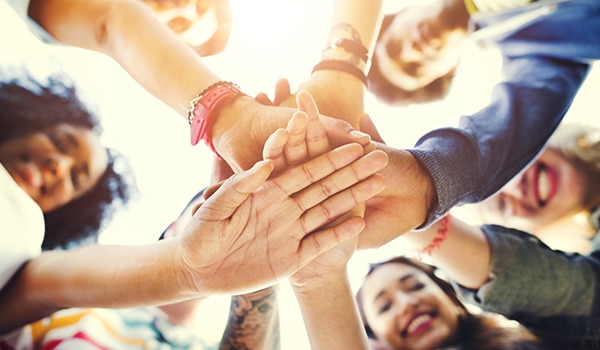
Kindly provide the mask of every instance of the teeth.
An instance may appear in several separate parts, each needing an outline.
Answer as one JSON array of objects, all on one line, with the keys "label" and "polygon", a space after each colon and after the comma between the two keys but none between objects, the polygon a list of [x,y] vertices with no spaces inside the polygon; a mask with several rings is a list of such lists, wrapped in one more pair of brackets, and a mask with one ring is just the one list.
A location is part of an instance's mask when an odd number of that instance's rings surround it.
[{"label": "teeth", "polygon": [[431,316],[427,314],[426,314],[419,316],[412,321],[407,328],[407,332],[409,335],[413,332],[420,326],[424,323],[429,321],[431,320]]},{"label": "teeth", "polygon": [[537,188],[538,198],[541,203],[545,204],[550,194],[550,179],[547,171],[545,167],[540,167],[538,174],[538,179]]}]

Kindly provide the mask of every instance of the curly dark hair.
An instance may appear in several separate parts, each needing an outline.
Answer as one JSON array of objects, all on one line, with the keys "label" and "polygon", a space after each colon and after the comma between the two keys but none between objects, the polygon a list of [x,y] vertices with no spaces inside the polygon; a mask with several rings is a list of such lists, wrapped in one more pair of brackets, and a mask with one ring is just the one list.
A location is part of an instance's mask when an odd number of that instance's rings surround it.
[{"label": "curly dark hair", "polygon": [[[368,90],[376,96],[381,101],[389,105],[405,106],[415,103],[425,103],[440,100],[447,96],[451,87],[455,73],[455,69],[453,69],[445,75],[434,80],[426,86],[416,90],[405,90],[390,82],[383,73],[380,68],[377,55],[373,54],[371,66],[367,75],[368,81]],[[382,35],[387,29],[395,17],[403,11],[397,13],[385,15],[378,35],[378,42]]]},{"label": "curly dark hair", "polygon": [[[425,273],[432,281],[436,283],[457,307],[461,310],[459,318],[459,332],[458,337],[461,349],[478,350],[509,350],[528,350],[549,349],[523,327],[507,327],[500,324],[500,315],[481,313],[483,314],[475,314],[469,311],[459,297],[453,286],[447,281],[441,278],[436,274],[437,268],[415,259],[399,256],[394,258],[370,265],[367,277],[381,266],[392,264],[402,264],[414,267]],[[366,319],[360,288],[356,294],[356,299],[360,315],[369,338],[377,339]]]},{"label": "curly dark hair", "polygon": [[[58,124],[65,123],[90,129],[99,135],[103,132],[98,117],[84,105],[78,95],[74,84],[66,76],[53,74],[43,83],[34,78],[26,71],[22,76],[18,77],[4,78],[0,83],[0,144],[10,139],[47,129]],[[125,206],[136,190],[135,181],[132,171],[123,155],[112,149],[107,149],[109,159],[107,168],[96,184],[90,191],[62,206],[44,214],[45,224],[45,232],[42,250],[65,249],[83,244],[96,243],[100,232],[110,220],[117,208]]]}]

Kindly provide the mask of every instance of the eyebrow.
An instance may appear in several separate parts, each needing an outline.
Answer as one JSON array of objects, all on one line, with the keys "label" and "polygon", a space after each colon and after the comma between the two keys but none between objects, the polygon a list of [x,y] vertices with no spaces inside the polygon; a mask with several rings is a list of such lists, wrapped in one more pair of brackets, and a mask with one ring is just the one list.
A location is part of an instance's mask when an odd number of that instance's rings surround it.
[{"label": "eyebrow", "polygon": [[[399,278],[398,280],[400,283],[401,284],[405,282],[407,280],[413,277],[415,277],[414,274],[410,273]],[[385,292],[382,290],[374,297],[373,302],[377,301],[380,297],[382,297]]]},{"label": "eyebrow", "polygon": [[71,145],[75,147],[79,147],[79,142],[75,136],[71,133],[70,132],[66,132],[64,133],[67,139]]}]

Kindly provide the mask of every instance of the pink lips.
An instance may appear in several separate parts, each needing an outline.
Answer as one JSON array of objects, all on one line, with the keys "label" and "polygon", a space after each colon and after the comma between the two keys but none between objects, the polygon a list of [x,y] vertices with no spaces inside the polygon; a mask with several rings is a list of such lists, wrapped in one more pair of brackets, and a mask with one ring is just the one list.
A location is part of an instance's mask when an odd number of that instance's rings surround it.
[{"label": "pink lips", "polygon": [[422,332],[426,329],[430,327],[434,319],[430,314],[424,313],[426,314],[421,314],[414,317],[409,323],[406,328],[405,333],[407,337],[411,337],[416,335]]},{"label": "pink lips", "polygon": [[22,178],[27,184],[33,187],[38,188],[42,185],[42,175],[40,169],[36,165],[31,162],[25,162],[27,163],[22,163],[23,167],[20,167]]}]

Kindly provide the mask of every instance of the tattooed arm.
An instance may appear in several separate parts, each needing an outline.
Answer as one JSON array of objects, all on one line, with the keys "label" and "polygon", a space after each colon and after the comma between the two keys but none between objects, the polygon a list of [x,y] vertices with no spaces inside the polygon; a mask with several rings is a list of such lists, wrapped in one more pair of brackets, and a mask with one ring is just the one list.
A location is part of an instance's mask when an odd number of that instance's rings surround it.
[{"label": "tattooed arm", "polygon": [[280,349],[280,335],[279,316],[277,298],[278,287],[274,286],[256,292],[243,295],[232,296],[229,321],[222,337],[220,348],[222,350],[235,349]]}]

